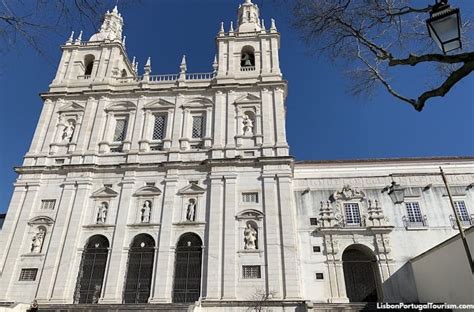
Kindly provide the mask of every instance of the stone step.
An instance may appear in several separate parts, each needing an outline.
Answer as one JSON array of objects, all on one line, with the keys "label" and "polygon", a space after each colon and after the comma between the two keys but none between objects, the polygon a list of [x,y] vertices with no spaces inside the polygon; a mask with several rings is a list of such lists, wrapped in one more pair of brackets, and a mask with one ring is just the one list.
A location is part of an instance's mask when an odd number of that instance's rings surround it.
[{"label": "stone step", "polygon": [[156,312],[154,311],[162,312],[166,311],[171,312],[184,312],[193,311],[194,305],[184,304],[41,304],[38,309],[38,312],[105,312],[128,311],[139,311]]}]

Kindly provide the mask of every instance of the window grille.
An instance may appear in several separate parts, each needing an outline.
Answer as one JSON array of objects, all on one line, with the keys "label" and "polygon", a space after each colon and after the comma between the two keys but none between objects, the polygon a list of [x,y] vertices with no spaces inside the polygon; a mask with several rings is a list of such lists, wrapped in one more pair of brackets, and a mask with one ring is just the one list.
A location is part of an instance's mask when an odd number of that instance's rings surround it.
[{"label": "window grille", "polygon": [[42,200],[41,203],[41,209],[49,210],[53,210],[54,209],[56,200]]},{"label": "window grille", "polygon": [[258,193],[256,192],[249,192],[247,193],[242,193],[242,202],[245,203],[258,203]]},{"label": "window grille", "polygon": [[22,269],[20,274],[19,281],[35,281],[37,274],[38,269],[36,268],[29,268],[25,269]]},{"label": "window grille", "polygon": [[165,136],[166,128],[167,116],[164,114],[155,114],[154,117],[154,122],[153,135],[152,139],[155,140],[163,140]]},{"label": "window grille", "polygon": [[117,119],[114,133],[113,141],[116,142],[120,142],[124,140],[126,136],[128,121],[128,119],[124,118],[120,119]]},{"label": "window grille", "polygon": [[470,217],[468,212],[464,201],[454,201],[454,205],[456,209],[456,213],[458,214],[460,221],[464,222],[469,221],[470,221]]},{"label": "window grille", "polygon": [[202,115],[197,115],[192,117],[192,138],[202,138],[204,133],[204,116]]},{"label": "window grille", "polygon": [[344,205],[344,209],[346,217],[346,223],[349,225],[361,225],[361,218],[360,214],[359,205],[356,203],[347,203],[345,204]]},{"label": "window grille", "polygon": [[243,278],[246,279],[252,279],[261,278],[261,270],[260,266],[256,265],[251,265],[253,266],[243,266]]},{"label": "window grille", "polygon": [[418,202],[406,202],[405,204],[407,211],[408,217],[408,221],[412,223],[423,223],[423,216],[422,216],[420,207]]},{"label": "window grille", "polygon": [[317,218],[310,218],[310,225],[318,225],[318,221]]}]

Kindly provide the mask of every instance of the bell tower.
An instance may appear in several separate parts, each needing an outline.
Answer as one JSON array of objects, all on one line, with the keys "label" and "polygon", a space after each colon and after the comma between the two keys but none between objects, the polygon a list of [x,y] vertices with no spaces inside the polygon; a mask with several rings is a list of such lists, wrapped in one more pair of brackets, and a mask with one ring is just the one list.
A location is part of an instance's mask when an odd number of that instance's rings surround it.
[{"label": "bell tower", "polygon": [[216,79],[222,81],[231,82],[237,80],[277,81],[281,80],[281,75],[278,52],[280,44],[280,35],[277,31],[275,21],[271,18],[270,27],[266,28],[264,20],[260,18],[258,5],[254,4],[251,0],[247,0],[238,7],[238,20],[236,29],[231,21],[228,31],[226,33],[223,22],[217,37],[218,61],[219,66]]}]

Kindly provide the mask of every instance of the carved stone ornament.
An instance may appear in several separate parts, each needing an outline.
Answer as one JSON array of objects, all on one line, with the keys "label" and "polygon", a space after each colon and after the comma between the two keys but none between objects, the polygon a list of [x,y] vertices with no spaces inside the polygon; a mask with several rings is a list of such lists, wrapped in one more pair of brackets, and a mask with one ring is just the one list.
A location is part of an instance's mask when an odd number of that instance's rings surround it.
[{"label": "carved stone ornament", "polygon": [[361,200],[365,199],[365,193],[353,189],[348,185],[344,185],[341,191],[337,191],[332,194],[332,200],[335,201],[340,200],[344,201],[353,200]]}]

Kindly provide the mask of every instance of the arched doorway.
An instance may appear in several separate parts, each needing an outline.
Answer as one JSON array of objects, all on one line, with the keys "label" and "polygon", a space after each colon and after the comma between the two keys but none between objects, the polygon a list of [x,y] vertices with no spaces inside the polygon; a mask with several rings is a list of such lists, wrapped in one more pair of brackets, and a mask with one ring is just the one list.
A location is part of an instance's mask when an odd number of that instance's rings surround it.
[{"label": "arched doorway", "polygon": [[150,295],[155,249],[155,241],[149,234],[139,234],[134,238],[130,248],[128,260],[127,274],[123,299],[124,303],[147,303]]},{"label": "arched doorway", "polygon": [[193,233],[187,233],[182,235],[178,242],[176,250],[175,263],[173,294],[173,302],[178,303],[183,303],[194,302],[198,300],[200,296],[201,280],[202,245],[200,237]]},{"label": "arched doorway", "polygon": [[346,287],[347,296],[350,302],[377,302],[379,298],[378,285],[380,285],[380,279],[378,270],[376,257],[370,249],[362,245],[351,245],[345,249],[342,256],[344,276]]},{"label": "arched doorway", "polygon": [[99,235],[94,235],[89,240],[84,250],[80,267],[79,272],[74,301],[77,303],[98,303],[101,295],[108,253],[109,243],[106,237]]}]

